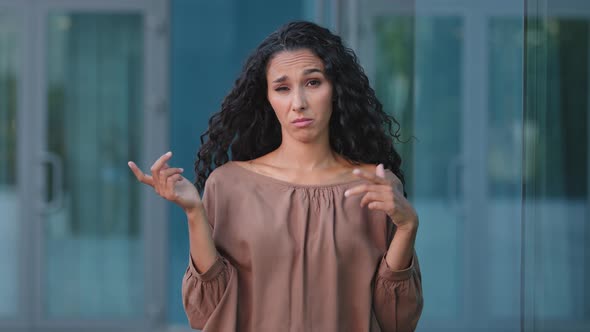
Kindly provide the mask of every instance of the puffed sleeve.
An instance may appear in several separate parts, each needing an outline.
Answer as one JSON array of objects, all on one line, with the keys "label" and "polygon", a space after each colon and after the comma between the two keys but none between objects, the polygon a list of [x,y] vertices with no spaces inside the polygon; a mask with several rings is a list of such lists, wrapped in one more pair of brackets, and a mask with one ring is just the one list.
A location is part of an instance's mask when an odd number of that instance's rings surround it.
[{"label": "puffed sleeve", "polygon": [[[189,260],[182,284],[182,297],[184,307],[190,326],[195,329],[202,329],[202,331],[236,331],[238,293],[237,270],[226,258],[219,256],[213,265],[206,271],[199,273],[195,267],[193,260],[189,254]],[[214,185],[207,182],[203,198],[203,202],[209,223],[214,227],[215,219],[215,194]]]},{"label": "puffed sleeve", "polygon": [[376,317],[383,332],[410,332],[415,330],[423,308],[423,302],[421,280],[421,272],[415,251],[411,261],[410,267],[404,270],[396,271],[391,270],[386,263],[385,256],[382,258],[376,275],[374,288],[373,305]]},{"label": "puffed sleeve", "polygon": [[190,326],[195,329],[201,329],[204,331],[236,331],[235,323],[237,320],[237,273],[234,267],[223,257],[218,257],[215,263],[205,272],[201,274],[196,271],[191,259],[183,280],[182,289],[183,304]]}]

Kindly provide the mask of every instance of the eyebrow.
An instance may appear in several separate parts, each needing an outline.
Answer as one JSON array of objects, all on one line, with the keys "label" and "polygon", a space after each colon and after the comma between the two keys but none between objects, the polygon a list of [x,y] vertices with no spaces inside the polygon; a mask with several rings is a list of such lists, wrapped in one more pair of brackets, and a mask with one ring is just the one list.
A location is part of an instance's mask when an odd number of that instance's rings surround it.
[{"label": "eyebrow", "polygon": [[[309,74],[318,72],[323,74],[323,71],[318,68],[309,68],[311,69],[306,69],[303,71],[303,75],[309,75]],[[272,83],[281,83],[285,81],[286,81],[287,77],[288,76],[284,75],[272,81]]]},{"label": "eyebrow", "polygon": [[303,74],[306,75],[316,72],[323,73],[320,69],[316,68],[312,68],[304,70]]}]

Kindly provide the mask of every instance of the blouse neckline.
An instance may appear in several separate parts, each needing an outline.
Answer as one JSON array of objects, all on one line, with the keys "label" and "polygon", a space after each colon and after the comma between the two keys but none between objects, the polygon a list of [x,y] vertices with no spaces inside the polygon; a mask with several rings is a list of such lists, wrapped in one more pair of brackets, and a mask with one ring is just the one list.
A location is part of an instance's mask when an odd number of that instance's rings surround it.
[{"label": "blouse neckline", "polygon": [[263,174],[254,171],[246,168],[233,161],[229,161],[226,165],[229,165],[240,170],[241,171],[257,178],[283,186],[291,188],[314,189],[326,189],[337,188],[347,186],[354,183],[359,183],[364,181],[364,179],[356,179],[343,182],[332,183],[324,184],[302,184],[294,183],[282,180]]}]

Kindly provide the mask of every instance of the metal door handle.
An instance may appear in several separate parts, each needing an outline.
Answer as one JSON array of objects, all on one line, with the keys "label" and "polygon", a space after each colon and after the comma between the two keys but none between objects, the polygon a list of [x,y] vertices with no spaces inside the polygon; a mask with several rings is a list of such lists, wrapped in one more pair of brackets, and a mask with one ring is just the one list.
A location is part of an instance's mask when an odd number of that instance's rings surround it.
[{"label": "metal door handle", "polygon": [[453,157],[449,163],[447,171],[448,187],[448,197],[451,208],[455,211],[460,214],[462,207],[460,201],[459,177],[460,175],[459,173],[463,165],[462,156],[458,155]]},{"label": "metal door handle", "polygon": [[[51,213],[56,212],[62,208],[63,204],[63,164],[61,158],[58,154],[52,152],[46,151],[42,154],[41,160],[43,164],[49,164],[51,171],[50,175],[52,180],[52,189],[51,187],[52,198],[50,201],[42,203],[42,211],[45,213]],[[49,183],[49,180],[44,183]]]}]

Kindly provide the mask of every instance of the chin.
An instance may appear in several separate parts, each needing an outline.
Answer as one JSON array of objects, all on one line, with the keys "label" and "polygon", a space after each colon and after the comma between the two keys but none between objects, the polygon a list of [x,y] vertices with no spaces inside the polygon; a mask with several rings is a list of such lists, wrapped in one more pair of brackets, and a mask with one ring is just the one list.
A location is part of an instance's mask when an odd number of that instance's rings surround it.
[{"label": "chin", "polygon": [[304,136],[296,137],[294,138],[299,142],[307,144],[309,144],[317,142],[319,139],[320,138],[316,135],[308,135]]},{"label": "chin", "polygon": [[322,139],[322,136],[317,130],[309,128],[308,130],[295,131],[287,133],[292,141],[308,144],[314,143]]}]

